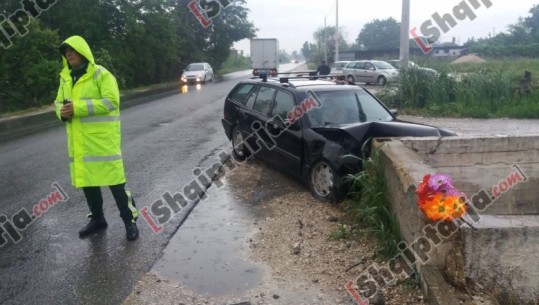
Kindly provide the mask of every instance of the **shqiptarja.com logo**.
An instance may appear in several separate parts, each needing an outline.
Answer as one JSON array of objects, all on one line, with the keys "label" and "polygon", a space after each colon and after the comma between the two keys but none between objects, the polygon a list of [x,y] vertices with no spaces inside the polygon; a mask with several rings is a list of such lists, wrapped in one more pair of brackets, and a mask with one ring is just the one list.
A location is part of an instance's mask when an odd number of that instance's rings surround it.
[{"label": "shqiptarja.com logo", "polygon": [[222,9],[229,7],[233,1],[227,0],[192,0],[188,5],[189,10],[193,13],[202,26],[206,28],[212,24],[212,19],[213,19],[220,14]]}]

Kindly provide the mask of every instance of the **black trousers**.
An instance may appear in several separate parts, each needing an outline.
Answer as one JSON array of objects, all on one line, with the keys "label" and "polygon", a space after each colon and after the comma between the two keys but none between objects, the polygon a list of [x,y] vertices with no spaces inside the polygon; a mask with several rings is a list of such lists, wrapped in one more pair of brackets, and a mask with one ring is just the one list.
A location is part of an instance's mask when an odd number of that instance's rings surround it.
[{"label": "black trousers", "polygon": [[[136,221],[138,214],[134,201],[130,193],[125,188],[125,183],[117,185],[109,186],[109,187],[116,202],[116,204],[120,212],[120,216],[125,223],[131,223]],[[100,187],[83,187],[83,191],[85,196],[91,213],[90,218],[95,219],[102,217],[104,217],[103,208],[103,199]]]}]

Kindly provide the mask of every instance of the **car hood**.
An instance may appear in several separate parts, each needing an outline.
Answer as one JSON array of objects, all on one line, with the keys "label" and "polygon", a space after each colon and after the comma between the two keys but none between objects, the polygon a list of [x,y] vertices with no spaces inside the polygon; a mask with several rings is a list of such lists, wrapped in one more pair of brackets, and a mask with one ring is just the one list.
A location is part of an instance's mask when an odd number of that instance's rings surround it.
[{"label": "car hood", "polygon": [[183,76],[199,76],[204,75],[204,71],[185,71],[184,73],[183,71]]},{"label": "car hood", "polygon": [[453,132],[431,126],[408,122],[396,120],[395,121],[383,122],[375,122],[361,123],[328,127],[323,127],[312,129],[317,133],[321,134],[330,140],[339,143],[345,138],[342,133],[344,133],[353,138],[360,143],[362,143],[369,138],[376,137],[403,137],[407,136],[414,137],[420,137],[433,136],[437,137],[446,136],[456,136],[457,134]]},{"label": "car hood", "polygon": [[394,76],[398,75],[399,71],[396,69],[382,69],[384,70],[379,70],[381,74],[384,74],[390,76]]}]

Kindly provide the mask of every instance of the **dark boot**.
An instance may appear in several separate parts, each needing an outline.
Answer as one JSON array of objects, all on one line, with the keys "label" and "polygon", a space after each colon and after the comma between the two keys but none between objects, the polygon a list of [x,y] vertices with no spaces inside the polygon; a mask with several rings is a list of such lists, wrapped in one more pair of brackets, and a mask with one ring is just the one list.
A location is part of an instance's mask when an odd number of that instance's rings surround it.
[{"label": "dark boot", "polygon": [[125,224],[126,230],[126,237],[128,241],[133,241],[139,238],[139,233],[136,223],[127,223]]},{"label": "dark boot", "polygon": [[79,232],[79,236],[81,237],[89,235],[101,229],[105,229],[109,226],[108,225],[104,217],[94,219],[92,218],[88,224],[82,229]]}]

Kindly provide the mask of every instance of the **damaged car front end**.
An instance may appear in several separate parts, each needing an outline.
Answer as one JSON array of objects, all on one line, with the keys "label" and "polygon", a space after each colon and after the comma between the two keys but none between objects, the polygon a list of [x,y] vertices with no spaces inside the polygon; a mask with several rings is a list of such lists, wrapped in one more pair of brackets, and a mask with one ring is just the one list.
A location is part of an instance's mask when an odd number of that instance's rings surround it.
[{"label": "damaged car front end", "polygon": [[[277,168],[304,181],[309,186],[312,196],[323,202],[336,202],[346,196],[350,185],[343,178],[350,174],[354,175],[362,170],[362,158],[370,156],[370,143],[373,138],[390,137],[424,137],[431,136],[436,137],[455,136],[455,133],[430,126],[401,121],[374,96],[365,89],[358,86],[325,80],[304,80],[292,82],[287,79],[287,83],[266,81],[258,82],[250,80],[242,82],[232,90],[225,102],[223,125],[226,135],[232,142],[234,157],[242,159],[250,158],[255,155]],[[263,148],[255,151],[252,147]]]}]

